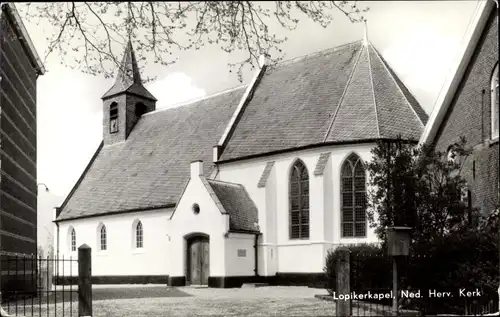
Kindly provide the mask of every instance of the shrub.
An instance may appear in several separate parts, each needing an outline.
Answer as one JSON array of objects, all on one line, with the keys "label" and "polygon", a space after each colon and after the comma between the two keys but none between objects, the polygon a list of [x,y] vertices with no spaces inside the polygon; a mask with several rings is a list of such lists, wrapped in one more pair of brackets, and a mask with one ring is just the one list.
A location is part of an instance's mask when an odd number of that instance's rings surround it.
[{"label": "shrub", "polygon": [[[373,290],[385,288],[388,282],[390,286],[391,269],[390,262],[388,262],[388,257],[384,256],[384,249],[380,246],[376,244],[359,244],[346,247],[350,250],[351,274],[351,291],[355,291],[360,292],[368,290]],[[326,289],[331,296],[336,291],[337,285],[337,261],[339,257],[339,248],[328,251],[326,258],[324,271],[326,280]]]}]

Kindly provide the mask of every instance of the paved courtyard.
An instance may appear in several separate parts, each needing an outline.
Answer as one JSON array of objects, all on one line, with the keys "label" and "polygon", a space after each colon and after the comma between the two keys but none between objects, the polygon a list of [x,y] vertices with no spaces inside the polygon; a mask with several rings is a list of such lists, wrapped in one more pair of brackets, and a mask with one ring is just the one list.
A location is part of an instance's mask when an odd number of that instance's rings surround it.
[{"label": "paved courtyard", "polygon": [[301,287],[268,287],[252,288],[216,289],[181,287],[179,290],[190,295],[189,297],[143,298],[132,300],[106,300],[94,302],[94,316],[170,316],[305,316],[334,315],[334,308],[333,303],[319,300],[314,298],[314,294],[324,294],[324,290]]},{"label": "paved courtyard", "polygon": [[[147,316],[175,316],[179,317],[218,316],[335,316],[334,303],[313,298],[317,294],[326,294],[326,290],[303,287],[268,287],[221,289],[184,287],[174,288],[169,288],[165,286],[125,285],[94,285],[93,290],[93,317],[122,316],[126,317]],[[32,314],[30,307],[25,313],[22,308],[18,310],[18,315],[33,316],[64,316],[70,316],[70,309],[73,313],[72,316],[77,316],[78,303],[74,300],[71,306],[68,302],[62,303],[57,299],[58,304],[36,306]],[[9,311],[15,314],[14,307],[10,307]]]}]

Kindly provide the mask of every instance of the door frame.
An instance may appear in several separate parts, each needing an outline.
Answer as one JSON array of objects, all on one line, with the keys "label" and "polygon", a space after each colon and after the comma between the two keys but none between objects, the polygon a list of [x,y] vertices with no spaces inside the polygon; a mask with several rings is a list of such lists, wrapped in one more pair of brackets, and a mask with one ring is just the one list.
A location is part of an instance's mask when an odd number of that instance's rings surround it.
[{"label": "door frame", "polygon": [[[184,236],[185,240],[185,259],[186,259],[185,263],[185,267],[186,285],[191,285],[191,260],[190,247],[193,242],[200,241],[205,241],[208,243],[209,247],[209,257],[210,255],[210,242],[209,235],[202,233],[194,233]],[[209,266],[210,264],[210,259],[209,261]]]}]

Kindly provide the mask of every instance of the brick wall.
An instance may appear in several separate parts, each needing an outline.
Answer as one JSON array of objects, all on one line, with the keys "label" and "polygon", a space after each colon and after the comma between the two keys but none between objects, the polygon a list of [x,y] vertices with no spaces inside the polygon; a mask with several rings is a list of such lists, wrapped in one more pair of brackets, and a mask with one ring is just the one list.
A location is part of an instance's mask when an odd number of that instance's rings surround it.
[{"label": "brick wall", "polygon": [[[138,103],[142,103],[147,108],[146,112],[150,112],[155,110],[155,102],[143,98],[135,95],[125,93],[105,100],[103,104],[103,139],[105,145],[113,144],[124,141],[128,136],[137,122],[140,118],[135,115],[135,107]],[[109,113],[111,104],[115,102],[117,103],[118,111],[118,132],[110,134],[110,113]]]},{"label": "brick wall", "polygon": [[490,80],[498,59],[498,41],[496,12],[493,10],[485,29],[452,103],[439,130],[435,140],[436,148],[441,151],[446,151],[450,145],[460,140],[461,135],[465,137],[469,148],[473,148],[473,154],[466,159],[463,174],[467,180],[473,195],[473,202],[475,206],[480,207],[482,211],[489,212],[494,209],[498,201],[498,161],[499,143],[491,141],[491,103]]},{"label": "brick wall", "polygon": [[18,254],[23,255],[36,254],[37,250],[37,152],[36,133],[37,129],[36,120],[36,70],[28,56],[26,49],[19,40],[16,33],[13,29],[9,15],[2,11],[2,17],[0,21],[0,75],[2,79],[0,84],[0,230],[1,290],[7,292],[13,287],[20,287],[25,285],[20,278],[26,274],[17,272],[9,267],[7,260],[10,255]]}]

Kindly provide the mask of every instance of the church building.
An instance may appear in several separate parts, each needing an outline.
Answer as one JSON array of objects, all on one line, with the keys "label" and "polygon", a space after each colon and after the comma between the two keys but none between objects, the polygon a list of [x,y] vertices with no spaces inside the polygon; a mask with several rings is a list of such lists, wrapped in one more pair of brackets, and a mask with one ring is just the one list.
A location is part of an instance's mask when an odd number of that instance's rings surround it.
[{"label": "church building", "polygon": [[173,286],[188,285],[207,285],[211,287],[239,287],[244,283],[263,282],[273,284],[311,284],[321,279],[327,251],[341,245],[376,241],[376,237],[367,220],[366,212],[367,174],[365,167],[377,140],[398,138],[418,142],[427,121],[427,115],[381,54],[365,39],[270,66],[264,57],[250,83],[174,108],[156,110],[156,99],[143,85],[132,46],[129,42],[115,83],[103,97],[103,139],[82,175],[55,214],[58,257],[77,257],[77,247],[85,243],[92,248],[93,283],[166,283]]}]

